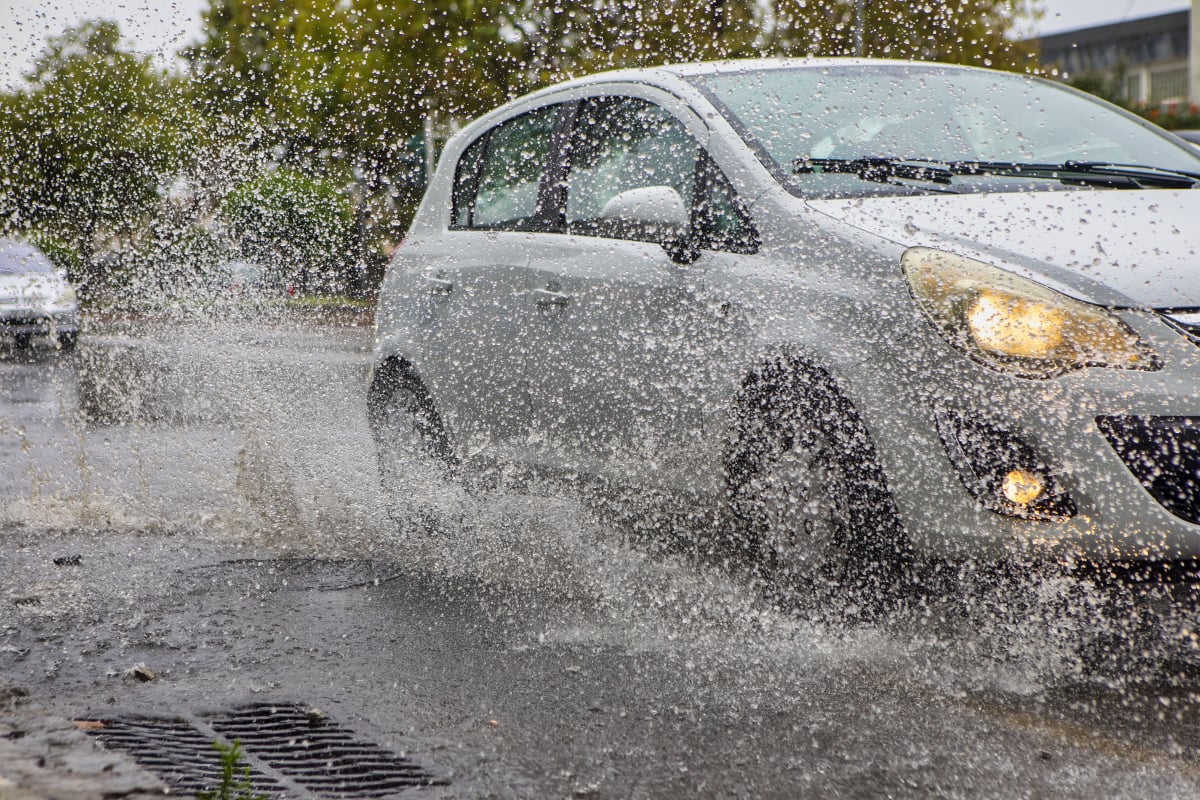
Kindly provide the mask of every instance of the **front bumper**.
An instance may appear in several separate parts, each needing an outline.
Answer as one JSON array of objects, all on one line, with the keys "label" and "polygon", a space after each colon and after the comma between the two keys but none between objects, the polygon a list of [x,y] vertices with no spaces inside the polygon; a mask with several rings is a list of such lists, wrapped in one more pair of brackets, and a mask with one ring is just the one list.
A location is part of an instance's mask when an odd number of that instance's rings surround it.
[{"label": "front bumper", "polygon": [[[861,373],[876,375],[877,381],[858,383],[856,399],[874,438],[893,495],[914,546],[928,555],[951,558],[992,557],[1017,554],[1108,562],[1172,561],[1200,558],[1200,525],[1156,493],[1146,469],[1135,470],[1113,441],[1112,419],[1200,418],[1200,348],[1151,314],[1125,314],[1126,321],[1162,356],[1160,371],[1086,369],[1051,380],[1017,379],[972,363],[934,338],[917,336],[865,366]],[[1027,519],[989,511],[964,486],[962,464],[953,464],[938,428],[938,414],[948,411],[1002,428],[1051,464],[1058,484],[1070,498],[1073,513],[1061,519]],[[1200,474],[1190,475],[1192,460],[1165,455],[1163,462],[1177,472],[1169,486],[1189,488],[1200,496]]]},{"label": "front bumper", "polygon": [[25,309],[0,309],[0,336],[36,336],[40,335],[53,336],[78,333],[79,329],[78,311],[58,311],[54,312]]}]

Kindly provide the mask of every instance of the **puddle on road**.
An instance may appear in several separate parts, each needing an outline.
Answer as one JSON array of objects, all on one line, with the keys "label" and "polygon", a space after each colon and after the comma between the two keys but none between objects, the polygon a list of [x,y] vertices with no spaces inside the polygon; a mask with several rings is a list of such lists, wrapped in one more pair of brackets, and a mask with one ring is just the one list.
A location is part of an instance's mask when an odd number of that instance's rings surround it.
[{"label": "puddle on road", "polygon": [[202,584],[206,583],[217,589],[233,586],[252,589],[256,593],[276,591],[339,591],[380,585],[401,576],[403,572],[399,565],[385,561],[293,557],[289,558],[262,558],[229,560],[181,570],[181,578]]},{"label": "puddle on road", "polygon": [[157,336],[149,330],[141,337],[117,330],[85,336],[76,355],[40,354],[38,359],[0,360],[0,452],[8,467],[0,478],[0,522],[32,524],[59,529],[99,529],[204,532],[236,538],[265,529],[327,531],[360,522],[337,515],[336,496],[321,496],[340,469],[374,469],[370,456],[352,457],[370,444],[363,436],[362,390],[368,370],[369,333],[360,329],[228,327],[172,324]]}]

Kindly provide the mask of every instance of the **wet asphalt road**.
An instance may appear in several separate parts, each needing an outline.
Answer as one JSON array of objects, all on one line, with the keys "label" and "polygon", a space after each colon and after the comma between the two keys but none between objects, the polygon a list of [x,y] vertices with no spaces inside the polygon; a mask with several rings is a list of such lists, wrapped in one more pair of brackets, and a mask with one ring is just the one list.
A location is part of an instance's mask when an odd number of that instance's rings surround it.
[{"label": "wet asphalt road", "polygon": [[[770,606],[738,575],[630,546],[620,532],[554,490],[469,496],[439,489],[426,499],[435,527],[395,524],[382,512],[362,403],[370,352],[370,329],[278,318],[262,325],[156,320],[96,325],[75,356],[0,352],[0,680],[25,689],[47,715],[69,719],[144,714],[198,714],[260,701],[318,707],[361,737],[405,754],[448,784],[408,791],[411,797],[1195,797],[1200,795],[1200,682],[1175,645],[1188,634],[1190,602],[1141,637],[1108,631],[1089,588],[1054,580],[1010,594],[932,599],[880,623],[852,628],[804,619]],[[1152,646],[1170,639],[1171,661]]]}]

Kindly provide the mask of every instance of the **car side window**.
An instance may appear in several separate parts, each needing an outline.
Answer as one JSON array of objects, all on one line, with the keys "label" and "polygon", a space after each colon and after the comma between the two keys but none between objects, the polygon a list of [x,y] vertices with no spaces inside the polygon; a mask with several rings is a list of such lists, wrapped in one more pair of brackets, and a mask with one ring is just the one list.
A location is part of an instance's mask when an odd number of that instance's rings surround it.
[{"label": "car side window", "polygon": [[566,223],[569,232],[586,235],[629,238],[640,238],[637,232],[621,226],[618,221],[602,219],[602,209],[615,196],[631,189],[665,185],[678,192],[686,209],[692,206],[699,146],[678,120],[659,107],[640,99],[624,97],[602,97],[586,101],[577,114],[569,150],[570,166],[567,178]]},{"label": "car side window", "polygon": [[508,120],[490,131],[470,146],[459,160],[454,183],[452,227],[495,230],[529,230],[538,228],[540,188],[543,172],[552,144],[560,110],[560,106],[548,106]]},{"label": "car side window", "polygon": [[451,227],[456,229],[471,228],[471,219],[480,177],[479,173],[486,150],[488,135],[484,134],[469,146],[460,158],[456,170],[452,193],[452,216]]},{"label": "car side window", "polygon": [[708,155],[703,154],[697,177],[697,198],[693,230],[698,239],[698,249],[750,254],[758,252],[760,239],[746,206],[736,194],[730,182]]}]

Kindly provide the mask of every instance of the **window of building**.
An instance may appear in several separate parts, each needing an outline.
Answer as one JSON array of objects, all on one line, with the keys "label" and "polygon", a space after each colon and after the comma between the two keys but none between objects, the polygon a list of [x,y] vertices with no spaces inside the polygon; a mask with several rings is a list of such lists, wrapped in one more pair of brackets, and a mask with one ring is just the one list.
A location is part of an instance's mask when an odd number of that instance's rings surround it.
[{"label": "window of building", "polygon": [[1121,84],[1121,99],[1127,102],[1138,103],[1143,102],[1142,85],[1142,75],[1139,71],[1135,73],[1125,75]]},{"label": "window of building", "polygon": [[1188,97],[1188,71],[1185,67],[1151,71],[1150,76],[1149,102],[1154,103],[1172,99],[1182,99]]}]

